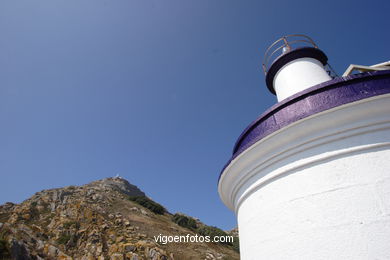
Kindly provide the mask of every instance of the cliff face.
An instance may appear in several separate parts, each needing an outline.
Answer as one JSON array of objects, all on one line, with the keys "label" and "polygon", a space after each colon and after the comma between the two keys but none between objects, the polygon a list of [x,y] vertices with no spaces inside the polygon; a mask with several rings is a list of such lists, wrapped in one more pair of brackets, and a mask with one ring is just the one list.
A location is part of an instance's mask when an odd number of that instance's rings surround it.
[{"label": "cliff face", "polygon": [[195,235],[197,228],[206,226],[198,221],[190,228],[186,228],[173,222],[173,216],[160,205],[148,199],[142,191],[122,178],[108,178],[80,186],[71,186],[63,188],[46,190],[37,193],[20,204],[6,203],[0,207],[0,259],[129,259],[133,260],[150,259],[156,260],[209,259],[239,259],[238,253],[234,251],[232,244],[206,243],[170,243],[164,244],[156,242],[154,238],[160,235]]}]

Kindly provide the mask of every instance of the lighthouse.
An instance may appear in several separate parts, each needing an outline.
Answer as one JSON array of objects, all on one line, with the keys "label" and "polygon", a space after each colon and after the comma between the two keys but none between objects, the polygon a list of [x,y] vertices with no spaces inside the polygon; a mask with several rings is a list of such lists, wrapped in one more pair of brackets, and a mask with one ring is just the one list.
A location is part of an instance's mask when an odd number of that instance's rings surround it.
[{"label": "lighthouse", "polygon": [[336,77],[328,63],[328,58],[312,39],[304,35],[288,35],[276,41],[266,52],[263,64],[267,89],[277,97],[278,102],[253,121],[241,134],[235,144],[232,155],[220,174],[218,182],[218,192],[224,204],[236,213],[239,227],[241,260],[308,259],[390,259],[390,66],[390,61],[372,66],[351,65],[341,77]]}]

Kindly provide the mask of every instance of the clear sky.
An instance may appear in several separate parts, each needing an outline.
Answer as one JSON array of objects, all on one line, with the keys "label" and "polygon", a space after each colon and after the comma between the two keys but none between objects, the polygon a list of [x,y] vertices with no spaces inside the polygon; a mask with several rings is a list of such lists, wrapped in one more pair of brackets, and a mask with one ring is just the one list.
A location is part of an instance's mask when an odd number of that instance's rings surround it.
[{"label": "clear sky", "polygon": [[20,202],[42,189],[84,184],[91,181],[119,174],[140,188],[171,212],[183,212],[199,218],[207,224],[231,230],[236,224],[235,215],[224,206],[217,193],[217,181],[220,171],[230,156],[235,141],[245,127],[265,110],[276,102],[276,98],[266,90],[261,65],[264,51],[274,40],[286,34],[304,33],[312,37],[329,58],[329,62],[340,75],[351,64],[370,65],[390,60],[389,1],[311,1],[165,0],[0,0],[0,204],[7,201]]}]

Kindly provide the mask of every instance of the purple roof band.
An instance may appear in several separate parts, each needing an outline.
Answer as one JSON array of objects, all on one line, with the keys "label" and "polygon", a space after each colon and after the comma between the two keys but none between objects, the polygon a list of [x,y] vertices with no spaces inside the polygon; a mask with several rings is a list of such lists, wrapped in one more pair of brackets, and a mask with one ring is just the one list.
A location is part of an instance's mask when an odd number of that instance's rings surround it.
[{"label": "purple roof band", "polygon": [[342,105],[374,96],[390,93],[390,70],[380,71],[362,73],[334,79],[314,86],[296,94],[276,104],[270,108],[248,126],[239,137],[234,147],[232,157],[223,168],[219,177],[220,178],[223,172],[232,160],[252,145],[270,134],[292,123],[317,113]]}]

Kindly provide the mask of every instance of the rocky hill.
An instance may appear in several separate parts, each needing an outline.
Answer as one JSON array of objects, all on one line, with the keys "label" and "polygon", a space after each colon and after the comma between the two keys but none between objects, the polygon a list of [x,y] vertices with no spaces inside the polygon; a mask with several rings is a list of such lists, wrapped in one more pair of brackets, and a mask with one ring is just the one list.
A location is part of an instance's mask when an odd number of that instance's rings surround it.
[{"label": "rocky hill", "polygon": [[102,259],[139,260],[143,259],[160,260],[212,259],[239,259],[236,240],[232,243],[168,243],[156,242],[155,237],[161,235],[183,236],[200,234],[204,235],[227,234],[218,228],[206,226],[198,220],[181,214],[172,214],[166,211],[164,207],[145,196],[144,192],[120,177],[99,180],[83,186],[71,186],[63,188],[46,190],[37,193],[20,204],[6,203],[0,207],[0,259]]}]

